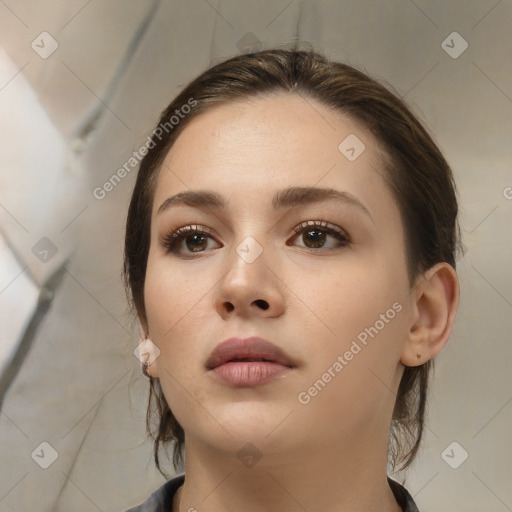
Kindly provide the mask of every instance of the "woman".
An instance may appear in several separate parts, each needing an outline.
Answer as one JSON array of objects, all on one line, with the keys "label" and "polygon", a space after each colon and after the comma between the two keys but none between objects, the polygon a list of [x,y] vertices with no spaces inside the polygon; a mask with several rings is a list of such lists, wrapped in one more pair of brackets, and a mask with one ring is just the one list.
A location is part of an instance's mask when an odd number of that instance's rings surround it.
[{"label": "woman", "polygon": [[125,278],[143,333],[143,368],[151,383],[146,427],[151,434],[152,401],[158,414],[154,450],[157,468],[159,448],[174,440],[174,465],[177,470],[185,458],[187,472],[166,482],[133,511],[349,511],[409,512],[418,510],[406,488],[387,476],[387,463],[404,470],[415,458],[422,436],[429,374],[433,358],[443,350],[451,333],[459,301],[455,256],[459,241],[455,187],[451,170],[429,135],[400,99],[363,73],[313,52],[271,50],[232,58],[209,69],[189,84],[162,114],[141,164],[128,213],[125,252]]}]

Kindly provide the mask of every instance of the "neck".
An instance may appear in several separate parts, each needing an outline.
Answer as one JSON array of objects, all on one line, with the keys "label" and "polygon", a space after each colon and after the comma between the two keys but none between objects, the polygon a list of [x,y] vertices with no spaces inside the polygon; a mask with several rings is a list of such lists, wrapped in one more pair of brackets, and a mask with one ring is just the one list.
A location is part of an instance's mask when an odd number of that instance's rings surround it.
[{"label": "neck", "polygon": [[300,451],[272,453],[266,452],[251,468],[242,464],[235,453],[225,453],[189,440],[185,447],[186,463],[185,482],[175,500],[175,510],[180,512],[206,509],[210,512],[225,512],[229,510],[243,510],[247,512],[259,512],[263,510],[270,512],[313,510],[319,512],[366,511],[401,512],[387,481],[386,464],[388,445],[384,442],[331,446],[326,450],[325,445],[312,446]]}]

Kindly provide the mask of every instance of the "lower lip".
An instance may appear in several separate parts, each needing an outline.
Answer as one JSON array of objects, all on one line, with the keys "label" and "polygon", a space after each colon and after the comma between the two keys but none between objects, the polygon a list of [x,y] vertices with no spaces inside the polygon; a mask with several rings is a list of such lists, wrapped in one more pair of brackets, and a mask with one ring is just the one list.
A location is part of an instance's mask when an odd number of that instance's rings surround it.
[{"label": "lower lip", "polygon": [[214,374],[224,383],[236,387],[250,387],[260,385],[285,375],[291,368],[277,363],[269,362],[240,362],[227,362],[213,369]]}]

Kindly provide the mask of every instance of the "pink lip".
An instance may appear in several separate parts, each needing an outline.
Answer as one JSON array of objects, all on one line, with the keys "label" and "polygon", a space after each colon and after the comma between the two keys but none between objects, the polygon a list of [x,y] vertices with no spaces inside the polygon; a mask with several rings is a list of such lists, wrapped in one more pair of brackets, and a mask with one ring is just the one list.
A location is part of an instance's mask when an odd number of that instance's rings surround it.
[{"label": "pink lip", "polygon": [[[205,365],[207,369],[212,371],[216,377],[226,384],[234,386],[256,386],[282,376],[296,366],[293,360],[277,346],[262,338],[253,337],[245,339],[231,338],[226,340],[215,347]],[[260,361],[240,361],[243,359],[260,359]]]}]

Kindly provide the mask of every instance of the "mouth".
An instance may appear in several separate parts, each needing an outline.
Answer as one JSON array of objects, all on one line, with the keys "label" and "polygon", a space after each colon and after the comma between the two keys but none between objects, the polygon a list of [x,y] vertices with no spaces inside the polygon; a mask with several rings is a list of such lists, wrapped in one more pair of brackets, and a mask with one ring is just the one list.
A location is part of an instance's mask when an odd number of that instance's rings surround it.
[{"label": "mouth", "polygon": [[280,348],[268,341],[261,338],[253,337],[245,339],[237,338],[230,338],[217,345],[210,355],[205,365],[209,371],[223,364],[231,362],[259,362],[276,363],[291,368],[296,366],[293,360]]},{"label": "mouth", "polygon": [[211,354],[205,365],[206,369],[221,383],[234,387],[251,387],[263,384],[283,376],[296,366],[295,361],[281,349],[268,341],[260,338],[253,337],[248,339],[231,338],[219,344]]}]

